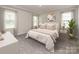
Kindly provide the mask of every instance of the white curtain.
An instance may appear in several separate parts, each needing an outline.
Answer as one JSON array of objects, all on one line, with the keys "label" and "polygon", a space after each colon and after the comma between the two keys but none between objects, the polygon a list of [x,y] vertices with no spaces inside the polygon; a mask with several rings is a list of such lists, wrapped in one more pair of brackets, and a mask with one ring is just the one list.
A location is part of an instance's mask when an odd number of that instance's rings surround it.
[{"label": "white curtain", "polygon": [[4,30],[9,31],[12,33],[14,33],[14,31],[16,27],[16,12],[14,11],[9,10],[5,10],[4,13]]}]

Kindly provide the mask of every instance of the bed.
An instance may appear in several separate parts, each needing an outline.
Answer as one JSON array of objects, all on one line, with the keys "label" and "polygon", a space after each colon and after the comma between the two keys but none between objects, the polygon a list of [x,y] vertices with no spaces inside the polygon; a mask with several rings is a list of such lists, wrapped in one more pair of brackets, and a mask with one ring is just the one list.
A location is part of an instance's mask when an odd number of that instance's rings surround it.
[{"label": "bed", "polygon": [[39,28],[30,30],[27,34],[26,37],[26,38],[30,37],[44,44],[45,44],[46,48],[51,52],[54,52],[54,43],[55,43],[57,38],[59,37],[59,33],[57,32],[59,32],[59,28],[58,23],[54,22],[55,23],[45,23],[40,25]]}]

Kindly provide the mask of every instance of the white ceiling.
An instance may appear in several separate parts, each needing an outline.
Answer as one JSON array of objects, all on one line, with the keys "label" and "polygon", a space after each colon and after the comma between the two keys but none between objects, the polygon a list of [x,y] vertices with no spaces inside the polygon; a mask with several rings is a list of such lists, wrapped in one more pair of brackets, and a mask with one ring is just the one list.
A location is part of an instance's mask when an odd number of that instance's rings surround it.
[{"label": "white ceiling", "polygon": [[69,8],[76,7],[73,5],[13,5],[10,7],[13,7],[23,9],[30,12],[38,14],[44,13],[52,11],[64,9]]}]

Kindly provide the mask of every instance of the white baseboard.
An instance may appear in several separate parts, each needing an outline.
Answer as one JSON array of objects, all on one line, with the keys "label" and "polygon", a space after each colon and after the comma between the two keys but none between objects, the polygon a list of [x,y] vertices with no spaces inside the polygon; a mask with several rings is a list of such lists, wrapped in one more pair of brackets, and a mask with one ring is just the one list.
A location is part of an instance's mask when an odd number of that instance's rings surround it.
[{"label": "white baseboard", "polygon": [[27,33],[17,33],[17,35],[22,35]]}]

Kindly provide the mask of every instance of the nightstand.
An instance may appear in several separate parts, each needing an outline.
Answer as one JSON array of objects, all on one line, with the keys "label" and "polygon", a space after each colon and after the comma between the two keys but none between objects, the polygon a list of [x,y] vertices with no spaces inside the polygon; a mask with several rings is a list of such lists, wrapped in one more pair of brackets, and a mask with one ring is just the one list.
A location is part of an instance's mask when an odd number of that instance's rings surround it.
[{"label": "nightstand", "polygon": [[66,40],[68,38],[67,31],[68,30],[63,30],[61,29],[59,33],[60,40]]},{"label": "nightstand", "polygon": [[62,30],[61,28],[60,33],[62,33],[66,34],[67,32],[67,30]]},{"label": "nightstand", "polygon": [[37,29],[39,27],[37,26],[33,26],[33,29]]}]

